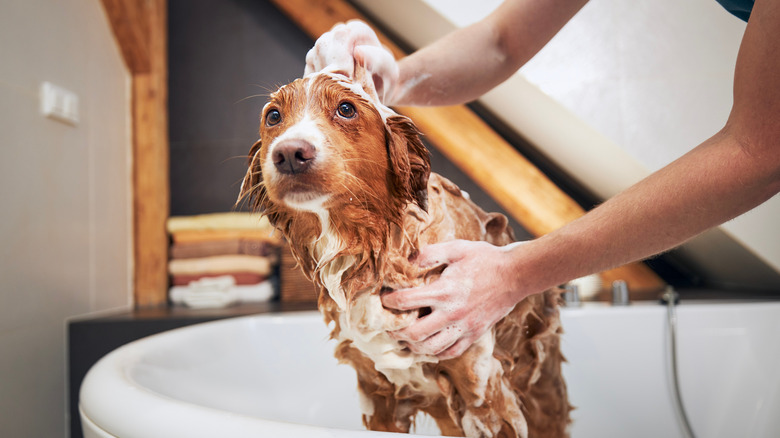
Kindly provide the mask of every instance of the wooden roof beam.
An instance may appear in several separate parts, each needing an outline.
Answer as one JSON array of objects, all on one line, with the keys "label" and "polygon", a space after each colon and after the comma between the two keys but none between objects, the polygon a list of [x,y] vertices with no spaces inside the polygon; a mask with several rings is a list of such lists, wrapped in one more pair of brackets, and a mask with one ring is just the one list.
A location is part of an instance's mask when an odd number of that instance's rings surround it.
[{"label": "wooden roof beam", "polygon": [[150,37],[149,38],[150,26],[149,20],[150,14],[150,9],[154,4],[143,0],[101,0],[124,60],[131,74],[148,73],[151,68]]}]

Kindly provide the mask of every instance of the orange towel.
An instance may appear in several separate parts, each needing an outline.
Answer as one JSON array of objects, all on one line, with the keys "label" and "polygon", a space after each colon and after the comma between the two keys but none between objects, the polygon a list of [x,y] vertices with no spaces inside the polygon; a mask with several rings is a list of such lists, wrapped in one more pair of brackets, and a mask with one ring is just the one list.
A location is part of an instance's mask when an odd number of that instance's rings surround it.
[{"label": "orange towel", "polygon": [[277,261],[269,257],[260,257],[245,255],[224,255],[210,257],[187,259],[174,259],[169,261],[168,266],[169,274],[174,276],[179,275],[194,275],[217,274],[229,272],[244,272],[267,276],[271,273],[273,264]]},{"label": "orange towel", "polygon": [[205,230],[182,230],[171,233],[172,237],[174,243],[183,243],[206,242],[222,240],[243,239],[248,239],[266,241],[275,244],[281,244],[281,239],[277,236],[272,236],[268,230],[241,230],[219,229],[207,229]]}]

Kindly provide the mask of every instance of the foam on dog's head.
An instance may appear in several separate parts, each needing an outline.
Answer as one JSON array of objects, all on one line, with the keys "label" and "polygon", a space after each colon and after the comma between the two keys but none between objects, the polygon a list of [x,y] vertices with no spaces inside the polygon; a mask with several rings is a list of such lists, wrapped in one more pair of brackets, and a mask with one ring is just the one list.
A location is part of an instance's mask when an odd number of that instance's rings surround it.
[{"label": "foam on dog's head", "polygon": [[307,74],[304,78],[312,79],[318,75],[324,75],[332,78],[338,83],[369,102],[376,108],[385,123],[389,117],[399,115],[394,111],[382,103],[378,96],[371,74],[362,66],[356,65],[354,69],[354,76],[350,77],[344,74],[343,69],[336,64],[332,64],[317,72]]}]

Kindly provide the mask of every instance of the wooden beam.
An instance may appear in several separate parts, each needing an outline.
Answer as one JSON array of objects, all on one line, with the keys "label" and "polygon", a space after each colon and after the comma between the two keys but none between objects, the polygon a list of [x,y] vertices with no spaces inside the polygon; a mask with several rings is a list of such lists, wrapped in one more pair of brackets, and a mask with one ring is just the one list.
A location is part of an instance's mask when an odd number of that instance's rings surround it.
[{"label": "wooden beam", "polygon": [[132,77],[131,85],[132,141],[133,224],[134,274],[134,303],[136,308],[165,306],[167,302],[168,277],[167,272],[168,238],[165,226],[169,213],[169,154],[167,96],[167,0],[102,0],[115,36]]},{"label": "wooden beam", "polygon": [[556,186],[537,168],[505,141],[467,107],[463,106],[437,107],[435,111],[420,107],[408,107],[398,108],[400,112],[410,117],[430,142],[439,148],[444,155],[475,181],[528,231],[535,236],[546,234],[583,215],[584,210]]},{"label": "wooden beam", "polygon": [[165,225],[169,214],[169,152],[167,94],[167,0],[146,0],[147,8],[149,52],[149,73],[136,73],[133,77],[133,101],[134,163],[133,170],[134,192],[135,279],[134,300],[136,307],[158,307],[167,305],[167,293],[168,287],[167,264],[169,243]]},{"label": "wooden beam", "polygon": [[126,65],[132,74],[143,73],[149,73],[151,66],[151,59],[149,34],[150,18],[147,10],[152,4],[143,0],[101,0]]},{"label": "wooden beam", "polygon": [[[530,232],[537,236],[550,232],[583,215],[585,211],[467,107],[462,105],[449,107],[432,107],[398,108],[399,112],[410,117],[433,145],[458,166],[498,202],[521,224]],[[310,36],[315,39],[338,23],[358,18],[371,24],[366,18],[344,0],[271,0],[275,5],[296,23]],[[650,269],[642,263],[635,263],[601,274],[606,286],[616,279],[624,279],[633,291],[655,291],[664,288],[664,282]],[[375,28],[381,42],[392,51],[397,59],[406,55],[400,48]]]}]

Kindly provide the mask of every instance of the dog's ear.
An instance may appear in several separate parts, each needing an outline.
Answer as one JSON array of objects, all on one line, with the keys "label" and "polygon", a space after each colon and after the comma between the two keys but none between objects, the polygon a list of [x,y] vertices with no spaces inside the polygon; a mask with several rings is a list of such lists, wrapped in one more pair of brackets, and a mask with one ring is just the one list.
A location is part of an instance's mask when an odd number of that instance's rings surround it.
[{"label": "dog's ear", "polygon": [[252,210],[259,210],[262,206],[262,202],[265,197],[265,187],[262,182],[262,171],[259,156],[259,152],[262,146],[262,140],[260,139],[254,143],[249,152],[248,159],[248,168],[242,182],[237,204],[248,198]]},{"label": "dog's ear", "polygon": [[420,132],[409,118],[398,115],[386,118],[387,136],[387,148],[391,171],[392,190],[403,198],[416,203],[421,208],[427,211],[427,185],[430,172],[430,155],[420,139]]},{"label": "dog's ear", "polygon": [[363,90],[370,96],[371,100],[378,102],[380,101],[376,90],[376,86],[374,82],[374,77],[365,68],[365,67],[355,62],[354,71],[352,78],[352,82],[360,85]]},{"label": "dog's ear", "polygon": [[495,212],[491,213],[487,213],[484,223],[484,226],[486,234],[485,239],[486,241],[495,245],[502,246],[515,241],[514,233],[508,222],[508,218],[500,213]]}]

